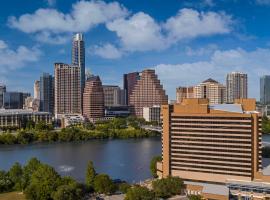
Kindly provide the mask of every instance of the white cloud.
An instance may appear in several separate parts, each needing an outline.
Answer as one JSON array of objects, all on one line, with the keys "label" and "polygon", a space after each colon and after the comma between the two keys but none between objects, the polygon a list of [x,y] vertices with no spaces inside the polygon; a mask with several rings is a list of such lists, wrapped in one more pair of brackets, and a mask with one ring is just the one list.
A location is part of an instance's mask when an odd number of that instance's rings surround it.
[{"label": "white cloud", "polygon": [[129,12],[122,6],[116,2],[106,3],[103,1],[80,1],[74,4],[73,4],[71,12],[66,14],[54,9],[49,8],[45,9],[40,9],[36,10],[33,14],[25,14],[17,18],[14,16],[9,17],[8,22],[9,26],[13,28],[17,29],[26,33],[32,33],[46,35],[50,34],[54,34],[80,32],[85,32],[89,30],[93,27],[100,24],[119,18],[126,16]]},{"label": "white cloud", "polygon": [[37,33],[35,36],[37,41],[44,42],[42,43],[54,44],[58,45],[63,44],[69,41],[71,41],[71,35],[69,34],[53,34],[47,31],[42,31],[44,32]]},{"label": "white cloud", "polygon": [[122,56],[122,52],[117,48],[113,45],[108,43],[109,44],[106,44],[102,46],[95,46],[92,48],[90,48],[89,53],[92,53],[99,56],[103,58],[110,59],[116,59],[121,57]]},{"label": "white cloud", "polygon": [[54,6],[56,2],[56,0],[46,0],[47,4],[50,6]]},{"label": "white cloud", "polygon": [[6,73],[12,70],[14,70],[23,67],[27,64],[29,63],[38,61],[39,58],[41,54],[41,52],[38,48],[34,47],[32,48],[28,48],[24,46],[20,46],[16,49],[14,50],[8,47],[8,46],[5,42],[0,40],[0,47],[2,43],[3,45],[4,43],[4,48],[0,48],[0,53],[1,73],[5,74]]},{"label": "white cloud", "polygon": [[162,34],[160,25],[150,16],[142,12],[140,12],[135,14],[131,17],[127,19],[119,19],[112,21],[114,22],[107,23],[107,28],[111,31],[115,31],[117,35],[120,39],[123,49],[130,51],[139,51],[156,50],[163,49],[167,46],[166,44],[166,40]]},{"label": "white cloud", "polygon": [[185,53],[189,56],[203,56],[212,54],[214,51],[218,49],[218,46],[214,44],[210,44],[205,47],[203,47],[196,49],[194,49],[188,46],[187,48],[186,46]]},{"label": "white cloud", "polygon": [[231,27],[232,21],[231,17],[222,13],[210,12],[199,12],[195,10],[191,9],[181,9],[176,16],[169,18],[164,25],[164,29],[168,32],[168,37],[171,43],[176,41],[198,37],[203,36],[207,36],[217,34],[226,34],[231,31]]},{"label": "white cloud", "polygon": [[248,73],[249,81],[249,91],[250,97],[259,97],[259,76],[266,74],[270,74],[270,68],[269,70],[270,60],[270,49],[257,49],[253,51],[248,51],[238,48],[239,49],[224,50],[226,51],[217,50],[214,52],[208,61],[202,61],[190,63],[172,64],[162,64],[152,67],[155,68],[162,82],[171,98],[174,99],[175,97],[175,88],[182,85],[183,86],[194,85],[199,83],[205,79],[211,77],[225,84],[225,78],[226,74],[232,71],[242,71]]},{"label": "white cloud", "polygon": [[3,49],[7,48],[7,44],[2,40],[0,40],[0,50]]},{"label": "white cloud", "polygon": [[270,5],[270,0],[255,0],[255,2],[259,5]]}]

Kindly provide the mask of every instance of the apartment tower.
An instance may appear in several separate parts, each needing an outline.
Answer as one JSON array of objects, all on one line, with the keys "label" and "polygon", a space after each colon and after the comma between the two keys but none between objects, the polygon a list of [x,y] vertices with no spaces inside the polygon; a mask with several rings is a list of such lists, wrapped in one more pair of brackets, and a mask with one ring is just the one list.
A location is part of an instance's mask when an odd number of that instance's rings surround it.
[{"label": "apartment tower", "polygon": [[104,117],[104,94],[101,80],[100,80],[99,76],[93,76],[87,80],[86,83],[83,95],[83,114],[87,119],[91,121],[95,121],[99,119]]},{"label": "apartment tower", "polygon": [[40,99],[40,81],[36,80],[34,83],[34,98],[36,99]]},{"label": "apartment tower", "polygon": [[235,99],[246,98],[248,97],[248,78],[247,74],[240,72],[234,72],[227,74],[226,82],[227,92],[227,103],[233,103]]},{"label": "apartment tower", "polygon": [[83,90],[85,83],[85,47],[84,38],[82,33],[77,33],[73,36],[72,49],[72,65],[77,66],[81,67],[80,68],[81,91],[83,91]]},{"label": "apartment tower", "polygon": [[194,87],[194,98],[204,98],[209,99],[209,103],[212,104],[220,104],[225,103],[226,99],[226,87],[218,82],[210,78],[209,78],[198,85]]},{"label": "apartment tower", "polygon": [[139,117],[143,117],[143,107],[151,107],[155,105],[163,105],[168,103],[168,96],[167,96],[163,87],[158,79],[157,75],[156,75],[154,70],[150,69],[145,69],[147,70],[142,71],[141,76],[134,88],[130,97],[129,104],[130,102],[131,110],[132,114],[133,114]]},{"label": "apartment tower", "polygon": [[2,84],[1,86],[0,84],[0,108],[4,107],[3,106],[3,98],[4,94],[6,91],[6,86]]},{"label": "apartment tower", "polygon": [[123,91],[119,86],[111,85],[103,85],[104,97],[104,106],[108,107],[115,106],[119,106],[124,104],[123,99]]},{"label": "apartment tower", "polygon": [[52,113],[54,113],[54,77],[51,75],[47,73],[43,73],[40,77],[40,111]]},{"label": "apartment tower", "polygon": [[260,78],[260,101],[262,105],[269,105],[270,103],[270,75],[265,75]]},{"label": "apartment tower", "polygon": [[124,100],[126,105],[129,105],[130,97],[134,88],[137,83],[137,82],[140,78],[140,73],[138,72],[131,72],[133,73],[124,74],[123,77],[123,82],[124,96],[125,94]]},{"label": "apartment tower", "polygon": [[176,88],[176,102],[178,103],[180,103],[184,100],[182,99],[189,98],[194,98],[194,87],[180,87]]},{"label": "apartment tower", "polygon": [[61,63],[55,63],[55,72],[54,70],[55,78],[55,112],[55,116],[58,117],[58,115],[73,114],[81,114],[81,81],[80,77],[81,72],[80,67],[76,66],[71,66],[67,64]]}]

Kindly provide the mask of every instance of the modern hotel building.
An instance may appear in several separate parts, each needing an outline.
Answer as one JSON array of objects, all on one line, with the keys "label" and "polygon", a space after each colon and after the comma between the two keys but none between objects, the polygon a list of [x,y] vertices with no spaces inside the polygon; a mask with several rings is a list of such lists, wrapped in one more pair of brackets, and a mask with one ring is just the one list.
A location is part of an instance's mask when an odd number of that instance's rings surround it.
[{"label": "modern hotel building", "polygon": [[255,111],[256,107],[255,99],[243,99],[235,100],[235,104],[209,104],[207,99],[184,99],[181,104],[167,105],[162,106],[163,126],[162,147],[163,157],[163,161],[157,164],[158,171],[160,177],[174,176],[178,176],[185,180],[186,186],[186,192],[189,194],[200,194],[206,199],[215,199],[219,200],[226,199],[238,199],[238,197],[245,199],[263,199],[270,196],[270,176],[265,176],[262,172],[262,165],[261,150],[262,146],[261,123],[261,117],[259,113]]}]

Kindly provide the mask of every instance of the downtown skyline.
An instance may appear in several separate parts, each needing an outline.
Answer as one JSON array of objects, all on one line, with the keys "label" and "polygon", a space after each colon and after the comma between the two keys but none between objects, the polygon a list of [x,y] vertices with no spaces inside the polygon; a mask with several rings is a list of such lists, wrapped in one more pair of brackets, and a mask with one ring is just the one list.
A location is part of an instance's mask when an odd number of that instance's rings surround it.
[{"label": "downtown skyline", "polygon": [[[72,34],[77,31],[84,32],[86,45],[86,68],[90,69],[92,73],[99,75],[104,84],[116,84],[122,86],[122,75],[129,72],[140,71],[146,68],[151,68],[155,69],[170,99],[175,99],[175,88],[179,86],[190,86],[210,77],[224,84],[226,74],[232,71],[242,71],[248,73],[249,79],[249,97],[255,97],[259,100],[259,76],[270,74],[269,41],[270,29],[265,27],[269,14],[270,4],[267,0],[235,1],[183,1],[175,0],[169,4],[160,1],[156,4],[149,2],[136,5],[130,1],[68,1],[58,0],[46,2],[42,0],[37,2],[31,1],[30,5],[20,7],[19,11],[7,4],[1,8],[0,27],[1,25],[0,40],[1,82],[7,85],[8,90],[24,91],[33,93],[33,82],[39,78],[41,73],[46,72],[53,74],[53,66],[55,62],[71,63],[71,50]],[[12,0],[10,4],[19,5],[19,0]],[[51,21],[41,19],[46,13]],[[86,13],[92,9],[99,12]],[[108,8],[111,12],[104,12]],[[164,7],[166,11],[160,10]],[[238,11],[241,5],[242,10]]]}]

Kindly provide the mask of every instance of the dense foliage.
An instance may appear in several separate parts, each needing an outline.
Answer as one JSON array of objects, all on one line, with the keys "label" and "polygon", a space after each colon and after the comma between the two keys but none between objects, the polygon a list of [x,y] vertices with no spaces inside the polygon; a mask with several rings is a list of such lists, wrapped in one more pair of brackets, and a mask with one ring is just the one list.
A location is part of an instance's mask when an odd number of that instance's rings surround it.
[{"label": "dense foliage", "polygon": [[270,133],[270,120],[267,118],[269,117],[263,116],[262,121],[262,133]]},{"label": "dense foliage", "polygon": [[202,200],[202,197],[198,195],[189,195],[188,198],[190,200]]},{"label": "dense foliage", "polygon": [[129,189],[128,190],[126,194],[125,200],[152,200],[156,199],[155,196],[154,192],[149,190],[148,188],[136,185],[134,186]]},{"label": "dense foliage", "polygon": [[88,191],[93,191],[94,189],[94,182],[96,175],[97,175],[92,161],[89,161],[87,166],[86,175],[86,186]]},{"label": "dense foliage", "polygon": [[104,174],[99,174],[95,177],[94,182],[94,188],[95,192],[103,194],[107,194],[108,195],[113,194],[116,190],[116,186],[113,182],[108,175]]},{"label": "dense foliage", "polygon": [[157,132],[144,130],[140,126],[147,123],[143,119],[132,117],[127,118],[115,118],[111,120],[99,122],[95,124],[95,125],[89,122],[81,125],[64,128],[60,130],[54,130],[52,125],[46,125],[43,121],[36,124],[31,121],[27,122],[25,128],[18,130],[14,132],[14,129],[11,133],[12,128],[0,134],[0,144],[27,144],[33,142],[53,142],[58,141],[62,142],[79,141],[84,141],[92,139],[119,138],[139,138],[160,135]]},{"label": "dense foliage", "polygon": [[157,172],[157,167],[156,169],[157,162],[158,162],[162,161],[162,157],[160,156],[156,156],[154,157],[153,157],[150,163],[150,170],[153,177],[156,178],[158,177]]}]

